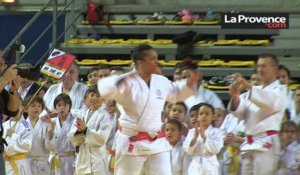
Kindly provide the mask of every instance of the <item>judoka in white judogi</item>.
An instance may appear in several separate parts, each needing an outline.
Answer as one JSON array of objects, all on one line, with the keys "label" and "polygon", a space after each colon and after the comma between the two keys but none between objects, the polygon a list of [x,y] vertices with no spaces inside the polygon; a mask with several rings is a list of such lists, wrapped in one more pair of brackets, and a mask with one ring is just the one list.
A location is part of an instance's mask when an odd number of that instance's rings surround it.
[{"label": "judoka in white judogi", "polygon": [[[110,99],[115,99],[122,107],[119,122],[122,131],[118,131],[115,138],[116,158],[116,174],[125,174],[138,175],[145,170],[154,173],[171,174],[170,157],[169,152],[171,148],[167,140],[159,137],[157,132],[161,130],[162,123],[161,120],[161,113],[163,109],[165,101],[168,100],[173,102],[177,101],[181,101],[192,95],[195,91],[195,90],[186,86],[186,81],[184,80],[173,83],[166,78],[160,75],[152,74],[149,86],[146,83],[135,71],[118,76],[114,76],[103,79],[98,82],[98,88],[101,96]],[[147,133],[154,138],[156,137],[155,141],[141,140],[130,143],[129,138],[137,135],[142,132]]]},{"label": "judoka in white judogi", "polygon": [[47,128],[48,124],[40,118],[39,118],[34,127],[32,125],[28,117],[26,121],[29,123],[29,127],[31,128],[32,136],[32,145],[31,149],[29,153],[30,165],[32,173],[32,175],[50,175],[50,167],[48,161],[49,155],[50,153],[48,149],[47,151],[46,144],[46,138]]},{"label": "judoka in white judogi", "polygon": [[224,144],[223,141],[224,136],[223,132],[219,129],[218,128],[214,128],[210,125],[205,131],[206,138],[205,143],[200,135],[198,136],[197,141],[192,147],[190,145],[195,135],[195,129],[190,129],[185,141],[183,144],[183,147],[187,154],[192,156],[192,161],[189,167],[188,171],[188,175],[204,175],[208,174],[213,175],[221,175],[221,172],[219,162],[216,155],[219,153]]},{"label": "judoka in white judogi", "polygon": [[[46,144],[47,148],[51,151],[50,153],[49,160],[51,171],[52,171],[56,172],[53,174],[58,175],[73,175],[75,169],[74,165],[75,159],[75,148],[72,144],[68,139],[67,135],[70,130],[72,125],[74,122],[74,117],[69,113],[65,121],[62,126],[58,117],[54,118],[55,127],[52,139],[49,139],[47,134],[46,137]],[[59,161],[59,168],[56,162]]]},{"label": "judoka in white judogi", "polygon": [[172,175],[188,175],[188,168],[191,162],[192,158],[188,155],[186,153],[183,148],[183,143],[186,137],[182,136],[179,141],[178,141],[174,147],[173,146],[170,152],[171,156],[171,157]]},{"label": "judoka in white judogi", "polygon": [[109,118],[110,117],[106,110],[103,104],[100,108],[93,112],[89,109],[87,109],[77,117],[81,117],[85,121],[87,128],[86,134],[77,134],[77,129],[74,122],[73,124],[69,133],[68,132],[68,137],[73,143],[77,148],[79,150],[76,156],[75,167],[76,174],[84,175],[85,174],[106,175],[108,171],[107,155],[106,144],[108,138],[111,131],[112,124]]},{"label": "judoka in white judogi", "polygon": [[[243,159],[242,172],[244,174],[269,174],[272,170],[272,174],[276,173],[276,166],[279,159],[280,147],[279,136],[275,133],[280,130],[280,127],[287,101],[287,89],[285,85],[281,85],[277,79],[270,84],[264,87],[262,86],[253,86],[245,95],[241,94],[238,108],[234,111],[230,111],[241,120],[245,120],[245,134],[250,138],[252,143],[249,143],[249,140],[242,145],[241,146],[241,151],[246,153]],[[228,109],[230,110],[232,105],[230,101]],[[260,162],[268,162],[268,164],[263,164]],[[250,159],[250,150],[252,155]]]},{"label": "judoka in white judogi", "polygon": [[277,173],[277,175],[296,175],[300,174],[300,146],[299,142],[295,141],[294,141],[281,151],[281,155],[279,163],[279,169]]},{"label": "judoka in white judogi", "polygon": [[[10,119],[7,121],[3,123],[3,128],[5,132],[4,134],[4,138],[5,138],[8,144],[5,148],[4,156],[5,162],[6,171],[6,175],[31,175],[30,163],[28,158],[27,155],[31,148],[32,134],[31,134],[28,122],[21,117],[21,119],[17,121],[14,121]],[[9,137],[6,131],[10,128],[14,130],[13,134]]]}]

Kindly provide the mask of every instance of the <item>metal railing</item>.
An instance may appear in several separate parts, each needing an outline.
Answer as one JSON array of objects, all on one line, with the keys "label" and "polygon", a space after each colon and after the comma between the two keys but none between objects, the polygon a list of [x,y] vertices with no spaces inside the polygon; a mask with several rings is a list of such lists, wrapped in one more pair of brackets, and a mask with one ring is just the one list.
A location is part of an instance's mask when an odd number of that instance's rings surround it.
[{"label": "metal railing", "polygon": [[74,15],[74,6],[75,0],[70,0],[60,12],[58,14],[58,0],[49,0],[48,3],[43,6],[40,11],[35,14],[30,20],[10,42],[3,51],[3,54],[7,54],[10,48],[13,44],[21,44],[21,39],[25,32],[36,22],[39,17],[45,13],[47,8],[49,8],[52,4],[53,12],[52,17],[52,21],[48,26],[47,25],[43,31],[37,38],[22,55],[18,54],[16,54],[16,62],[17,64],[21,62],[25,57],[37,44],[40,40],[48,31],[52,26],[52,40],[51,45],[49,48],[43,55],[36,63],[35,66],[39,65],[41,61],[43,61],[49,52],[54,49],[57,45],[57,41],[59,41],[64,35],[74,24],[81,15],[82,14],[80,14],[75,17],[73,15],[73,20],[64,30],[57,38],[57,22],[60,16],[62,16],[67,10],[70,6],[71,4],[71,14]]}]

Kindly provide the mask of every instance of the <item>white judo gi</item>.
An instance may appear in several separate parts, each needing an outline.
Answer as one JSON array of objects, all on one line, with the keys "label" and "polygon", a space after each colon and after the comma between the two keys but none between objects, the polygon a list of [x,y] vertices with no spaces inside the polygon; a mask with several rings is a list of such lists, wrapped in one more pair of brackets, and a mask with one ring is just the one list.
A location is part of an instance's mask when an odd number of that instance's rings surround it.
[{"label": "white judo gi", "polygon": [[29,153],[30,165],[32,173],[32,175],[50,175],[50,167],[48,161],[49,155],[50,153],[46,146],[46,138],[48,123],[39,118],[37,122],[34,127],[32,126],[30,121],[28,117],[27,120],[28,124],[29,122],[29,127],[31,128],[32,136],[32,144],[31,149]]},{"label": "white judo gi", "polygon": [[224,106],[223,102],[221,100],[216,94],[216,93],[210,90],[205,88],[201,85],[200,85],[196,94],[186,99],[184,102],[188,108],[188,110],[195,105],[196,105],[203,102],[207,103],[211,105],[215,108],[218,108],[225,109]]},{"label": "white judo gi", "polygon": [[[224,150],[222,154],[222,159],[218,161],[220,161],[221,168],[222,172],[223,175],[233,175],[240,171],[241,163],[241,158],[239,149],[240,145],[240,143],[230,143],[232,144],[225,145]],[[235,118],[232,114],[228,114],[225,118],[220,128],[220,129],[224,131],[225,135],[226,135],[230,133],[234,134],[236,136],[243,137],[245,128],[244,124],[244,120],[239,120],[236,116]],[[231,173],[229,169],[231,169]],[[238,168],[235,167],[237,166]]]},{"label": "white judo gi", "polygon": [[[4,139],[6,136],[6,140],[8,144],[5,148],[4,156],[5,162],[6,171],[6,175],[31,175],[30,163],[27,155],[31,148],[32,135],[27,121],[23,119],[20,119],[16,125],[16,121],[9,120],[3,123],[3,128],[5,132],[4,135]],[[11,137],[7,136],[6,133],[7,129],[12,128],[14,127],[14,132]]]},{"label": "white judo gi", "polygon": [[[161,115],[166,99],[173,102],[177,101],[181,101],[194,94],[195,90],[186,86],[186,81],[184,80],[175,83],[160,75],[152,74],[149,87],[146,83],[138,74],[133,71],[119,76],[114,76],[105,78],[98,82],[98,88],[101,95],[102,96],[109,99],[114,99],[123,107],[120,110],[121,114],[119,121],[120,129],[117,133],[115,138],[116,160],[115,175],[140,175],[142,171],[148,174],[167,175],[171,175],[170,155],[169,152],[171,148],[167,140],[159,135],[158,131],[160,131],[162,126]],[[144,137],[144,139],[140,139],[138,138]]]},{"label": "white judo gi", "polygon": [[[276,80],[264,88],[261,86],[253,86],[251,90],[240,96],[240,101],[238,107],[235,111],[231,111],[233,115],[245,121],[245,126],[246,142],[241,145],[241,151],[245,153],[242,162],[242,174],[245,175],[268,174],[276,174],[277,164],[279,159],[280,149],[280,141],[277,132],[279,131],[286,107],[287,97],[287,89],[285,85],[281,85],[278,80]],[[228,108],[230,111],[231,107],[231,103],[230,101]]]},{"label": "white judo gi", "polygon": [[[102,175],[106,175],[108,171],[107,152],[106,147],[106,143],[110,133],[112,125],[109,114],[106,111],[104,105],[92,113],[90,109],[87,109],[77,117],[81,117],[85,121],[87,128],[86,134],[76,134],[77,129],[74,123],[71,128],[70,132],[68,134],[69,139],[73,142],[74,146],[78,147],[79,151],[76,156],[75,167],[76,174],[80,175],[89,174]],[[76,122],[76,118],[74,121]]]},{"label": "white judo gi", "polygon": [[277,175],[296,175],[300,174],[300,144],[296,141],[294,141],[281,151],[281,155],[279,163],[279,168],[277,172]]},{"label": "white judo gi", "polygon": [[186,137],[182,136],[175,146],[173,146],[170,152],[171,156],[171,161],[172,175],[188,175],[188,169],[191,162],[192,158],[191,156],[187,155],[183,148],[183,143],[185,140],[185,138]]},{"label": "white judo gi", "polygon": [[[65,121],[63,125],[61,125],[61,124],[58,117],[55,118],[53,122],[55,123],[55,127],[52,139],[50,140],[47,133],[46,138],[46,144],[47,148],[51,151],[50,153],[49,160],[50,166],[52,173],[55,172],[55,175],[73,175],[75,169],[74,165],[75,159],[75,148],[72,144],[68,139],[67,135],[71,128],[74,121],[74,117],[73,116],[69,114]],[[60,163],[55,165],[55,161]]]},{"label": "white judo gi", "polygon": [[187,154],[192,156],[192,161],[188,169],[188,175],[221,175],[221,171],[219,162],[216,155],[219,153],[222,148],[224,144],[223,142],[224,134],[220,129],[210,126],[206,129],[205,133],[206,137],[205,143],[203,140],[201,136],[199,135],[195,144],[191,148],[190,144],[192,141],[194,137],[195,133],[195,129],[190,129],[185,141],[183,144],[183,147]]},{"label": "white judo gi", "polygon": [[[72,102],[71,113],[75,116],[77,116],[81,111],[81,109],[85,108],[84,100],[84,96],[87,89],[87,88],[84,84],[77,82],[75,82],[71,90],[68,95],[70,96]],[[46,108],[51,112],[55,112],[54,103],[55,98],[60,94],[62,93],[62,87],[63,89],[62,83],[58,83],[53,85],[48,89],[43,98]]]}]

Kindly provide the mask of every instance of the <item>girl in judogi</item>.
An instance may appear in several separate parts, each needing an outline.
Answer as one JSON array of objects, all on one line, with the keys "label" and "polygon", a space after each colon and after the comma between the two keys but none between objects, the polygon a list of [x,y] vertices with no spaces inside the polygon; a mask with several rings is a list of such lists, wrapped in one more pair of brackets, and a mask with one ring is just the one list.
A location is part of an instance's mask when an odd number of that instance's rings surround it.
[{"label": "girl in judogi", "polygon": [[187,155],[183,149],[183,143],[186,137],[182,136],[182,131],[183,127],[182,123],[175,119],[170,119],[170,120],[166,122],[163,128],[164,132],[166,133],[166,137],[169,143],[172,147],[172,149],[170,152],[171,157],[171,161],[172,175],[187,175],[187,173],[188,167],[191,161],[191,157]]},{"label": "girl in judogi", "polygon": [[[30,164],[29,160],[27,155],[31,148],[32,134],[31,134],[28,122],[21,116],[20,118],[18,117],[12,117],[7,121],[3,124],[4,133],[4,137],[6,140],[8,144],[5,148],[4,156],[6,171],[6,175],[31,175]],[[28,112],[31,116],[34,108],[30,107],[29,107]],[[23,110],[21,106],[20,113]]]},{"label": "girl in judogi", "polygon": [[211,123],[214,117],[214,109],[212,105],[205,103],[200,103],[199,106],[197,121],[197,127],[190,130],[183,145],[183,147],[187,153],[189,155],[193,156],[192,161],[189,167],[188,171],[188,175],[204,175],[208,174],[213,175],[219,175],[221,174],[220,170],[220,166],[216,155],[219,153],[223,146],[223,137],[224,137],[223,133],[220,129],[212,127]]},{"label": "girl in judogi", "polygon": [[281,153],[277,175],[296,175],[300,174],[300,145],[297,141],[296,139],[296,135],[298,131],[297,125],[292,121],[285,121],[281,126],[280,136],[281,144]]},{"label": "girl in judogi", "polygon": [[77,154],[75,164],[75,173],[82,175],[90,174],[99,175],[106,175],[108,172],[107,158],[106,143],[111,131],[112,124],[108,114],[105,109],[105,105],[103,105],[103,100],[100,95],[95,85],[87,91],[91,106],[77,117],[74,122],[68,135],[69,138],[76,147]]},{"label": "girl in judogi", "polygon": [[72,104],[71,100],[69,96],[65,94],[60,94],[55,98],[54,102],[54,106],[58,115],[54,120],[51,120],[50,116],[46,116],[45,119],[50,125],[47,129],[46,140],[46,144],[48,148],[51,152],[50,151],[49,161],[52,173],[52,175],[55,171],[55,175],[74,175],[75,148],[72,144],[68,139],[67,135],[70,130],[73,123],[74,119],[70,112]]},{"label": "girl in judogi", "polygon": [[188,124],[189,122],[187,118],[187,108],[185,104],[183,103],[185,102],[177,102],[173,105],[172,106],[170,112],[169,119],[175,119],[182,123],[183,127],[182,129],[182,133],[185,137],[187,135],[189,127]]}]

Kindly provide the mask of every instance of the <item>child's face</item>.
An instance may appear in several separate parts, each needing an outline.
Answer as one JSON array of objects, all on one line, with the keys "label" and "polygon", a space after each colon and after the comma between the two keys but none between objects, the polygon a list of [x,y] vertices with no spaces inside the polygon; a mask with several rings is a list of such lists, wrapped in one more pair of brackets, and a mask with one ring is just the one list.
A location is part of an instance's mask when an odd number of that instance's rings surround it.
[{"label": "child's face", "polygon": [[112,115],[116,112],[117,112],[117,110],[116,101],[112,99],[109,99],[105,101],[106,105],[106,109],[108,113]]},{"label": "child's face", "polygon": [[181,122],[184,122],[185,121],[186,113],[185,108],[181,105],[176,104],[174,105],[173,105],[171,109],[169,118],[171,119],[175,119]]},{"label": "child's face", "polygon": [[204,127],[208,127],[211,123],[214,118],[214,115],[212,109],[207,106],[203,106],[199,108],[197,121],[199,124],[201,128],[201,126]]},{"label": "child's face", "polygon": [[214,123],[216,128],[220,128],[224,120],[224,115],[225,115],[223,110],[219,109],[216,109],[215,112],[215,116]]},{"label": "child's face", "polygon": [[89,83],[93,85],[96,84],[99,79],[99,74],[97,70],[91,72],[87,75],[88,81]]},{"label": "child's face", "polygon": [[99,93],[91,92],[90,94],[89,92],[88,99],[90,106],[92,109],[96,109],[100,107],[103,101],[104,100],[100,97]]},{"label": "child's face", "polygon": [[180,132],[178,127],[176,127],[178,126],[173,124],[167,123],[165,126],[164,130],[166,134],[166,137],[169,142],[171,145],[175,145],[179,140],[181,136],[181,132]]},{"label": "child's face", "polygon": [[284,129],[284,130],[279,133],[281,133],[280,135],[282,143],[286,144],[286,146],[296,140],[297,136],[297,128],[291,127],[287,128]]},{"label": "child's face", "polygon": [[198,112],[198,110],[194,110],[190,111],[190,122],[191,128],[195,128],[196,127]]},{"label": "child's face", "polygon": [[67,116],[69,112],[71,107],[70,106],[70,105],[62,101],[60,101],[56,104],[55,108],[57,112],[59,117],[65,117]]},{"label": "child's face", "polygon": [[172,109],[173,104],[168,102],[164,109],[164,117],[169,118],[171,109]]},{"label": "child's face", "polygon": [[26,111],[27,111],[28,115],[29,116],[34,118],[39,117],[39,116],[41,113],[43,109],[42,104],[41,104],[37,102],[32,102],[34,103],[31,103],[28,107]]}]

